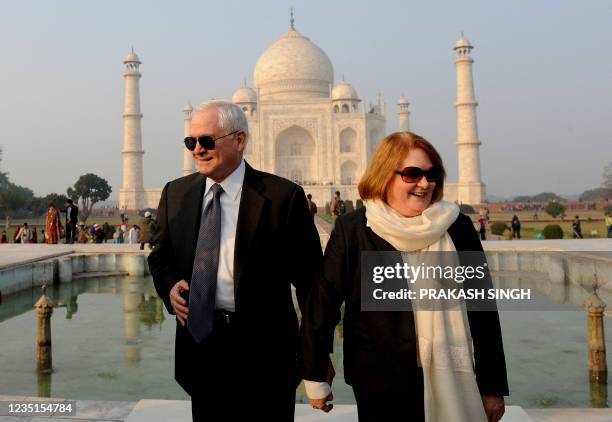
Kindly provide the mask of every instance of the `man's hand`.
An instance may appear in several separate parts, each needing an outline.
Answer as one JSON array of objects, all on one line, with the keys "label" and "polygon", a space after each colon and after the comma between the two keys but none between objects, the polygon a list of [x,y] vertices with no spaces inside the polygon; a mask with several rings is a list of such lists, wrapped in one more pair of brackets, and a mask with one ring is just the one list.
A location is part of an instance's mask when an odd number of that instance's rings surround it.
[{"label": "man's hand", "polygon": [[185,280],[181,280],[172,287],[169,296],[171,305],[181,325],[185,326],[187,320],[188,312],[187,301],[180,295],[185,291],[189,291],[189,286]]},{"label": "man's hand", "polygon": [[500,421],[505,411],[505,405],[504,398],[499,396],[483,395],[482,399],[485,411],[489,422],[496,422]]},{"label": "man's hand", "polygon": [[319,409],[326,413],[327,413],[332,410],[333,406],[333,404],[329,403],[326,402],[331,401],[334,399],[333,394],[333,392],[329,392],[331,393],[325,398],[321,399],[311,399],[309,400],[311,405],[313,409]]}]

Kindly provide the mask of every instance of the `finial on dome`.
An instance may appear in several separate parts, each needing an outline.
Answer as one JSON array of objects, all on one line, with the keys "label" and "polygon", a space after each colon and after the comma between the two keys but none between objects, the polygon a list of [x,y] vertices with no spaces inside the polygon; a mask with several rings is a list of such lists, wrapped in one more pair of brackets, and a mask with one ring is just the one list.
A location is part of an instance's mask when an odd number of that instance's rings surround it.
[{"label": "finial on dome", "polygon": [[290,9],[290,28],[291,30],[295,30],[294,21],[295,23],[294,16],[294,9],[292,6]]}]

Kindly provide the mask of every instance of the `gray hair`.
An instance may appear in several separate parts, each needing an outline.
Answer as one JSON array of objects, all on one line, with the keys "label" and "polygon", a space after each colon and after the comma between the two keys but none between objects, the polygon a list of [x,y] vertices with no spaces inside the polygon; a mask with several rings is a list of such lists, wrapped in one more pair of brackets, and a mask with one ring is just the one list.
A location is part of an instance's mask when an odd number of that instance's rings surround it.
[{"label": "gray hair", "polygon": [[243,110],[238,105],[226,100],[211,100],[200,104],[196,109],[195,112],[201,112],[213,108],[217,109],[218,115],[218,124],[221,129],[223,129],[229,133],[236,131],[243,131],[248,139],[249,135],[249,130],[247,118]]}]

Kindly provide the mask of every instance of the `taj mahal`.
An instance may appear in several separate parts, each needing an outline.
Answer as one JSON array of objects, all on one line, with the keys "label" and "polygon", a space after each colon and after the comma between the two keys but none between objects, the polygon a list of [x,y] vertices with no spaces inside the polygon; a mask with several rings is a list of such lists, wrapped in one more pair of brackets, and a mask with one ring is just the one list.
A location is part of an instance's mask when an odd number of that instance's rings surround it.
[{"label": "taj mahal", "polygon": [[[340,191],[344,199],[358,200],[357,185],[381,139],[386,135],[387,114],[385,101],[380,93],[376,104],[368,106],[363,98],[359,97],[356,88],[343,79],[334,85],[334,68],[328,55],[316,44],[296,30],[292,15],[289,30],[262,53],[255,65],[253,74],[254,88],[244,84],[233,93],[232,101],[243,109],[248,118],[250,134],[244,158],[254,168],[279,175],[300,184],[320,206],[331,200],[335,191]],[[485,185],[481,178],[479,150],[480,142],[477,131],[476,108],[472,71],[471,43],[462,35],[455,44],[457,137],[458,177],[457,182],[446,182],[444,196],[446,200],[473,205],[483,204],[485,198]],[[145,189],[143,182],[143,154],[139,84],[141,60],[132,50],[125,59],[125,83],[123,163],[123,177],[119,197],[119,208],[129,210],[157,207],[162,189]],[[409,102],[403,95],[399,98],[397,115],[400,131],[409,131]],[[183,176],[195,172],[194,161],[189,150],[183,147]],[[189,136],[191,117],[194,108],[188,103],[183,110],[184,136]]]}]

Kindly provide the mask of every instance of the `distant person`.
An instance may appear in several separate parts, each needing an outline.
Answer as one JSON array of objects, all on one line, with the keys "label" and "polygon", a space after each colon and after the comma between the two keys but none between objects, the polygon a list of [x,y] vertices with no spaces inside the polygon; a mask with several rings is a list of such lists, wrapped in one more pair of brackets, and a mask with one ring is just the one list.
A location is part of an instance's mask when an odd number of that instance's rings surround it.
[{"label": "distant person", "polygon": [[4,243],[8,243],[8,240],[6,230],[2,230],[2,233],[0,239],[0,244]]},{"label": "distant person", "polygon": [[479,226],[479,230],[480,238],[482,241],[486,240],[486,226],[487,222],[485,217],[481,217],[478,221]]},{"label": "distant person", "polygon": [[538,220],[539,216],[538,218],[538,214],[537,211],[536,211],[533,216],[534,221],[535,220]]},{"label": "distant person", "polygon": [[103,227],[95,223],[93,227],[94,231],[94,239],[95,243],[103,243],[105,238],[105,233]]},{"label": "distant person", "polygon": [[521,239],[520,238],[522,237],[520,235],[521,223],[518,216],[514,215],[512,219],[511,224],[513,234],[513,238]]},{"label": "distant person", "polygon": [[83,222],[79,222],[78,238],[78,242],[84,244],[89,242],[88,230]]},{"label": "distant person", "polygon": [[151,243],[157,228],[157,223],[150,212],[146,211],[143,218],[140,223],[140,228],[138,241],[140,244],[140,250],[144,250],[144,245],[148,242],[150,250],[153,246]]},{"label": "distant person", "polygon": [[504,239],[505,240],[512,240],[513,238],[513,231],[511,227],[507,226],[506,226],[502,234],[502,236]]},{"label": "distant person", "polygon": [[130,230],[129,231],[129,243],[132,244],[136,244],[139,242],[140,230],[139,226],[135,224],[134,224]]},{"label": "distant person", "polygon": [[608,238],[612,238],[612,212],[608,212],[606,215],[605,220],[605,222],[607,230],[607,236]]},{"label": "distant person", "polygon": [[113,239],[113,235],[116,230],[114,226],[110,226],[108,222],[104,222],[102,228],[102,229],[104,233],[104,242],[106,242]]},{"label": "distant person", "polygon": [[312,200],[312,196],[311,194],[307,194],[307,202],[310,214],[313,219],[314,219],[315,215],[317,212],[317,206],[315,202],[313,201]]},{"label": "distant person", "polygon": [[38,244],[38,238],[36,226],[31,229],[30,236],[30,243]]},{"label": "distant person", "polygon": [[341,195],[339,191],[335,191],[334,197],[331,208],[332,218],[332,222],[335,226],[336,219],[346,213],[346,206],[345,201],[341,199]]},{"label": "distant person", "polygon": [[65,227],[65,243],[73,244],[77,235],[76,230],[78,218],[78,207],[74,204],[72,199],[67,199],[65,204],[66,208],[60,211],[66,214]]},{"label": "distant person", "polygon": [[574,220],[572,224],[572,235],[574,239],[582,239],[583,237],[582,231],[581,228],[581,222],[579,216],[576,215]]},{"label": "distant person", "polygon": [[27,223],[24,223],[18,230],[18,231],[15,238],[19,240],[20,241],[16,243],[20,243],[25,244],[30,243],[31,239],[31,232],[29,228]]},{"label": "distant person", "polygon": [[50,204],[47,209],[47,213],[45,229],[45,240],[47,244],[57,244],[60,238],[61,231],[63,231],[63,228],[60,219],[59,211],[57,209],[53,204]]},{"label": "distant person", "polygon": [[485,218],[488,224],[489,221],[490,223],[490,210],[487,208],[485,208]]}]

